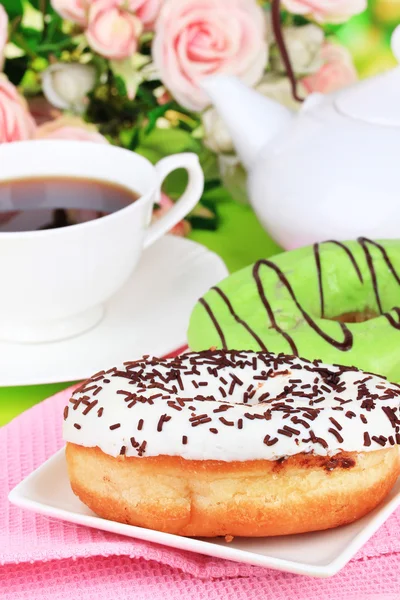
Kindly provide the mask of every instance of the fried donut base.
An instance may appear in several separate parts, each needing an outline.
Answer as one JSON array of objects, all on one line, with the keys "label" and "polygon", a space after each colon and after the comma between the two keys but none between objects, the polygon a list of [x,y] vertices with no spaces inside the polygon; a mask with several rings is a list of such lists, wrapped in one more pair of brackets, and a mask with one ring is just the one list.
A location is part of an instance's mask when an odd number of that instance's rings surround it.
[{"label": "fried donut base", "polygon": [[376,451],[352,453],[342,452],[331,457],[302,454],[275,461],[260,460],[237,462],[187,460],[177,456],[137,457],[111,457],[97,448],[90,448],[67,443],[66,456],[72,490],[88,507],[101,517],[111,520],[184,536],[214,537],[227,535],[252,537],[285,535],[333,528],[357,520],[375,508],[388,494],[400,473],[400,458],[398,446]]}]

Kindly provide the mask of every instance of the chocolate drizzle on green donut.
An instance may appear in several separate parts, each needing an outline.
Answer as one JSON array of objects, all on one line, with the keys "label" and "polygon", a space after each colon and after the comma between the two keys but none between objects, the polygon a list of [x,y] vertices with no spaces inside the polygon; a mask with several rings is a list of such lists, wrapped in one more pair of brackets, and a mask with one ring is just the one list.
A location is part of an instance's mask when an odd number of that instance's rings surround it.
[{"label": "chocolate drizzle on green donut", "polygon": [[[324,308],[324,295],[322,283],[322,272],[320,255],[319,248],[320,244],[313,244],[313,248],[316,264],[320,298],[321,314],[321,318],[325,318]],[[349,248],[342,243],[338,241],[333,240],[329,240],[323,243],[326,243],[334,244],[343,249],[346,253],[356,272],[359,279],[362,284],[363,282],[363,276],[354,256]]]},{"label": "chocolate drizzle on green donut", "polygon": [[383,311],[377,282],[377,278],[376,273],[371,255],[368,248],[367,244],[370,244],[379,249],[387,266],[398,284],[400,285],[400,278],[395,270],[393,265],[386,251],[383,246],[376,242],[372,240],[365,238],[358,238],[357,242],[358,241],[362,247],[365,255],[368,267],[370,272],[373,285],[374,292],[376,300],[380,313],[383,314]]},{"label": "chocolate drizzle on green donut", "polygon": [[[255,263],[252,271],[257,287],[260,298],[266,310],[271,323],[271,328],[275,329],[289,343],[291,350],[294,355],[298,355],[298,350],[293,338],[278,325],[272,308],[266,296],[259,272],[261,266],[265,266],[274,270],[292,298],[296,306],[309,326],[329,343],[339,350],[346,351],[351,349],[353,341],[352,333],[344,323],[338,323],[345,337],[342,342],[337,340],[322,330],[306,311],[303,308],[298,301],[290,284],[285,275],[277,265],[270,261],[266,260],[260,260]],[[224,301],[228,309],[237,322],[243,326],[266,351],[267,349],[264,344],[246,322],[238,317],[226,295],[216,285],[213,290],[217,292]],[[213,323],[220,337],[223,349],[227,349],[226,340],[221,327],[216,317],[208,303],[203,298],[199,301],[204,307]]]},{"label": "chocolate drizzle on green donut", "polygon": [[285,275],[279,267],[271,261],[265,260],[261,260],[256,262],[252,270],[254,278],[256,282],[260,297],[267,311],[271,321],[271,326],[279,332],[289,343],[293,353],[298,356],[298,351],[294,341],[287,333],[280,328],[277,324],[270,305],[265,295],[263,285],[259,273],[261,266],[265,266],[274,270],[282,284],[284,285],[296,306],[309,326],[326,341],[336,348],[342,351],[346,351],[351,349],[353,342],[353,336],[351,332],[344,323],[338,323],[344,335],[343,341],[339,341],[334,338],[321,329],[318,325],[299,303],[291,286]]},{"label": "chocolate drizzle on green donut", "polygon": [[294,341],[277,323],[271,306],[265,294],[263,284],[259,275],[261,264],[271,268],[275,271],[282,282],[287,288],[297,306],[299,306],[289,283],[282,271],[273,262],[266,260],[260,260],[255,263],[252,271],[262,303],[266,309],[271,322],[271,327],[283,336],[289,344],[294,355],[298,355],[298,351]]},{"label": "chocolate drizzle on green donut", "polygon": [[352,253],[350,249],[342,243],[338,241],[332,240],[327,240],[329,241],[323,243],[329,243],[334,244],[341,248],[345,251],[349,258],[354,268],[361,283],[363,283],[363,277],[360,269],[357,263],[355,258]]},{"label": "chocolate drizzle on green donut", "polygon": [[400,309],[396,307],[391,310],[396,313],[397,317],[397,322],[394,317],[389,313],[385,313],[384,315],[387,319],[390,325],[394,328],[398,330],[400,330]]},{"label": "chocolate drizzle on green donut", "polygon": [[262,350],[267,350],[267,349],[262,340],[250,326],[247,322],[240,318],[235,311],[229,299],[225,293],[219,288],[216,286],[211,289],[218,293],[219,295],[225,303],[228,309],[232,316],[238,323],[244,327],[255,340],[259,345]]},{"label": "chocolate drizzle on green donut", "polygon": [[[315,320],[300,304],[285,274],[276,263],[269,260],[259,260],[253,265],[252,275],[256,284],[259,297],[267,313],[270,323],[269,328],[273,329],[287,341],[293,354],[298,356],[298,350],[294,339],[278,323],[260,275],[261,268],[266,268],[274,271],[280,282],[289,294],[304,320],[318,335],[335,348],[345,352],[351,350],[353,346],[353,334],[345,323],[338,321],[338,326],[342,329],[343,339],[339,340],[326,333]],[[396,271],[384,247],[379,243],[361,236],[357,241],[363,250],[370,275],[377,307],[380,315],[385,316],[391,327],[400,331],[400,307],[393,307],[390,313],[384,313],[378,285],[378,278],[370,246],[376,248],[381,254],[386,266],[396,281],[400,286],[400,276]],[[224,303],[233,319],[246,330],[257,343],[262,350],[268,350],[260,335],[235,311],[229,298],[217,285],[212,290],[217,293]],[[321,259],[320,248],[321,244],[315,243],[313,249],[317,274],[320,299],[321,318],[325,318],[325,302],[322,272],[323,265]],[[359,265],[351,250],[344,243],[333,240],[328,240],[322,244],[334,244],[342,249],[348,257],[360,282],[364,284],[364,278]],[[222,328],[215,314],[208,303],[202,298],[200,302],[207,312],[221,340],[223,348],[227,350],[227,342]]]},{"label": "chocolate drizzle on green donut", "polygon": [[224,334],[220,325],[209,305],[203,298],[200,298],[199,303],[203,305],[214,325],[220,337],[222,345],[224,350],[227,350],[227,346]]},{"label": "chocolate drizzle on green donut", "polygon": [[384,247],[375,241],[364,238],[358,238],[358,241],[363,249],[373,285],[374,293],[379,311],[388,321],[393,328],[400,330],[400,309],[397,307],[393,307],[392,311],[396,313],[398,321],[389,313],[383,313],[383,310],[377,281],[377,277],[372,257],[367,244],[370,244],[378,249],[381,253],[386,265],[398,284],[400,285],[400,278],[395,269]]},{"label": "chocolate drizzle on green donut", "polygon": [[320,305],[321,317],[324,318],[324,294],[322,282],[322,275],[321,262],[319,250],[319,245],[320,244],[316,243],[313,245],[313,249],[317,270],[318,283],[320,298]]}]

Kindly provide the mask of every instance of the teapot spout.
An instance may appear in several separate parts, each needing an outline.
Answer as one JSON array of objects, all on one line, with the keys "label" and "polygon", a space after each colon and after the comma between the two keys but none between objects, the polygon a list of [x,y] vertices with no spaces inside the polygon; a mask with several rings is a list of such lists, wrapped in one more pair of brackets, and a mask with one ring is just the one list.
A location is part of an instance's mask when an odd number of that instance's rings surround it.
[{"label": "teapot spout", "polygon": [[234,77],[226,75],[215,75],[201,79],[201,86],[207,94],[227,127],[232,138],[237,154],[246,168],[250,168],[261,148],[271,141],[287,124],[292,118],[293,114],[290,110],[271,99],[263,96]]}]

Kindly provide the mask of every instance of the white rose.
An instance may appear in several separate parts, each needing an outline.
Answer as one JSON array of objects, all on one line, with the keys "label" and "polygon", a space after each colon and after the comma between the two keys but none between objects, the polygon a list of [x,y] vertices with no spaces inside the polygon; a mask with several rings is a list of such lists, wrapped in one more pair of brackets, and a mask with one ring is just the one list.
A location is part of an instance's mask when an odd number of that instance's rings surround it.
[{"label": "white rose", "polygon": [[50,104],[57,108],[65,110],[68,109],[78,112],[83,112],[87,102],[87,95],[95,85],[96,73],[93,66],[76,63],[56,63],[48,68],[42,75],[42,86],[44,95]]},{"label": "white rose", "polygon": [[[283,35],[294,73],[300,75],[304,75],[316,72],[322,65],[321,51],[324,40],[324,34],[321,28],[313,24],[296,27],[288,27],[283,30]],[[277,48],[271,57],[271,63],[274,70],[283,73],[287,72]]]}]

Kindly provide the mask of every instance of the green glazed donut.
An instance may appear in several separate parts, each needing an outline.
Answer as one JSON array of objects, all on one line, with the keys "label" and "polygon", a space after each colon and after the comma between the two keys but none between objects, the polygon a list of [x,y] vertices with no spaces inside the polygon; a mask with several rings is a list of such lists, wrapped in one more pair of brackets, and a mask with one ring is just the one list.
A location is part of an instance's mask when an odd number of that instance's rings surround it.
[{"label": "green glazed donut", "polygon": [[207,292],[197,303],[191,315],[188,333],[189,346],[194,352],[210,348],[240,350],[266,350],[277,353],[293,354],[310,360],[319,359],[326,363],[354,366],[366,371],[383,375],[393,382],[400,382],[400,240],[374,241],[359,237],[356,241],[341,242],[330,241],[284,253],[266,260],[262,260],[233,274]]}]

